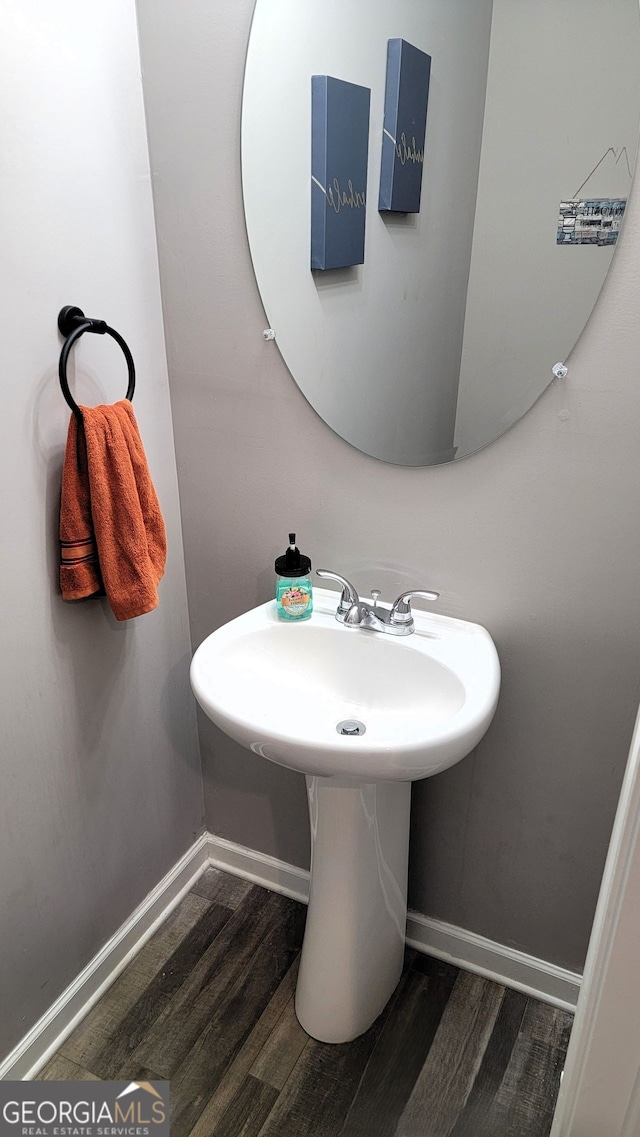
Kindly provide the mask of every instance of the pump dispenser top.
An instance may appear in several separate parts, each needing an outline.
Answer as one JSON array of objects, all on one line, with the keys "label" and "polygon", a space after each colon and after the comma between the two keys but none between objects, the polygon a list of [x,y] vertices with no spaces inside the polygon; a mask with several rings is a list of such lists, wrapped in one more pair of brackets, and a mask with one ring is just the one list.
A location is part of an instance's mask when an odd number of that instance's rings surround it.
[{"label": "pump dispenser top", "polygon": [[283,556],[278,557],[275,562],[275,571],[279,576],[296,577],[309,574],[311,570],[311,559],[301,554],[295,543],[296,533],[289,533],[289,545]]}]

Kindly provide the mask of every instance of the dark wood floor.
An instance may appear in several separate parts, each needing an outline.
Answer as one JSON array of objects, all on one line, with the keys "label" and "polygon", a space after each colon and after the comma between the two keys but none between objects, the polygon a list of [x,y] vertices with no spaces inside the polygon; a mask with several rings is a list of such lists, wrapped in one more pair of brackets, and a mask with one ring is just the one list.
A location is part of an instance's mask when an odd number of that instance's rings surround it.
[{"label": "dark wood floor", "polygon": [[384,1013],[364,1036],[346,1045],[325,1045],[308,1038],[294,1017],[293,998],[306,909],[303,905],[210,868],[41,1071],[40,1079],[96,1079],[171,1080],[172,1137],[437,1137],[546,1137],[549,1131],[572,1021],[571,1015],[437,960],[408,950],[402,979]]}]

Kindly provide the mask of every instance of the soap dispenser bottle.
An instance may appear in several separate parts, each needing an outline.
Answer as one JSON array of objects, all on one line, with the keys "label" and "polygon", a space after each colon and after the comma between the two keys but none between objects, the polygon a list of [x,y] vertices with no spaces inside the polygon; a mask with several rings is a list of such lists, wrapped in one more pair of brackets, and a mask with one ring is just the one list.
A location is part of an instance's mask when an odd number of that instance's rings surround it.
[{"label": "soap dispenser bottle", "polygon": [[289,546],[284,554],[275,560],[275,571],[277,576],[276,589],[276,610],[279,618],[286,621],[298,621],[310,618],[313,608],[313,589],[311,577],[311,562],[309,558],[301,554],[295,543],[295,533],[289,533]]}]

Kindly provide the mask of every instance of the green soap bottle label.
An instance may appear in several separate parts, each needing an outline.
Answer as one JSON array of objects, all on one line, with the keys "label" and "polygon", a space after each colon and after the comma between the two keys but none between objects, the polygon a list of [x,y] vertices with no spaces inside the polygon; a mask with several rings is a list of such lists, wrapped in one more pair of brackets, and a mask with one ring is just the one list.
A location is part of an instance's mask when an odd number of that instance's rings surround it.
[{"label": "green soap bottle label", "polygon": [[299,616],[305,614],[310,605],[312,597],[312,593],[306,588],[295,585],[291,585],[279,595],[279,602],[289,616]]}]

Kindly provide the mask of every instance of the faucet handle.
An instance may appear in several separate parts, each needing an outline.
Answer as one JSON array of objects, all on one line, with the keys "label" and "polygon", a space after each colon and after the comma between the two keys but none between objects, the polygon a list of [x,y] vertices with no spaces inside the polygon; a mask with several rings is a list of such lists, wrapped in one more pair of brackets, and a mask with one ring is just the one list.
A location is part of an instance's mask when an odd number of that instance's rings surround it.
[{"label": "faucet handle", "polygon": [[338,608],[338,612],[345,615],[355,606],[359,605],[359,597],[356,589],[346,578],[332,571],[321,569],[316,569],[316,574],[321,577],[335,580],[342,585],[342,592]]},{"label": "faucet handle", "polygon": [[413,617],[411,607],[411,599],[414,597],[420,597],[429,600],[436,600],[440,597],[438,592],[423,590],[409,590],[402,593],[393,603],[390,614],[390,622],[396,624],[413,624]]}]

